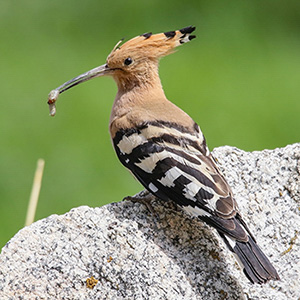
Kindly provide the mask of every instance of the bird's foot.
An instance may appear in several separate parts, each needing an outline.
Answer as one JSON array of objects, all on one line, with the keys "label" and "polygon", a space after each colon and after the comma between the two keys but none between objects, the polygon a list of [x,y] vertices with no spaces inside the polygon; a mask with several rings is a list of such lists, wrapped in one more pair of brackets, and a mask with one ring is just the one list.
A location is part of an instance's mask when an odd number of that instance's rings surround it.
[{"label": "bird's foot", "polygon": [[151,203],[152,201],[156,199],[156,197],[147,190],[142,190],[142,191],[133,196],[128,196],[124,198],[123,197],[123,201],[128,200],[134,202],[138,202],[144,204],[147,208],[151,214],[156,215],[156,214]]}]

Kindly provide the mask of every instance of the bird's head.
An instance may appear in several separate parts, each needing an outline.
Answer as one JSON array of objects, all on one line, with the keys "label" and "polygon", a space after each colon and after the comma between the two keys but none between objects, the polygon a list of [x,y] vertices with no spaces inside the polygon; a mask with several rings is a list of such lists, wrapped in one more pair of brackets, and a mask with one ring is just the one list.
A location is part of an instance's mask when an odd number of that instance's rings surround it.
[{"label": "bird's head", "polygon": [[176,47],[194,38],[195,36],[190,34],[195,30],[195,27],[187,27],[180,30],[167,32],[158,34],[147,33],[134,38],[128,41],[119,47],[119,42],[114,48],[108,57],[106,62],[107,74],[112,75],[121,88],[124,84],[126,87],[141,83],[150,82],[154,75],[157,75],[158,62],[160,58],[173,52]]},{"label": "bird's head", "polygon": [[[108,75],[112,76],[118,84],[119,89],[127,89],[139,84],[151,83],[152,78],[158,75],[158,63],[160,58],[173,52],[176,47],[193,39],[195,36],[190,34],[196,29],[192,26],[190,26],[179,30],[156,34],[148,33],[138,36],[120,45],[122,41],[118,42],[111,52],[108,56],[105,64],[95,68],[72,79],[50,92],[48,102],[54,108],[54,103],[57,99],[59,94],[78,84],[93,78]],[[50,112],[51,116],[55,114],[55,113]]]}]

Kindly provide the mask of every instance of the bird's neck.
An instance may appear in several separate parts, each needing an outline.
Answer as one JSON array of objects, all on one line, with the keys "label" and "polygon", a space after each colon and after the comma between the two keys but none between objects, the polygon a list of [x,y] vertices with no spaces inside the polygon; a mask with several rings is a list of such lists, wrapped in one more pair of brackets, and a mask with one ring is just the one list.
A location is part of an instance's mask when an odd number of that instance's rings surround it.
[{"label": "bird's neck", "polygon": [[116,98],[116,99],[121,98],[124,100],[126,98],[132,98],[133,95],[136,98],[141,98],[143,99],[148,97],[146,96],[150,93],[152,97],[156,94],[160,96],[165,96],[161,83],[159,76],[158,75],[156,76],[152,76],[151,79],[150,79],[146,77],[137,78],[139,77],[132,78],[128,80],[117,81],[118,88],[118,92]]},{"label": "bird's neck", "polygon": [[117,120],[125,117],[134,110],[137,111],[140,109],[147,109],[152,103],[154,106],[156,101],[167,101],[158,74],[153,74],[152,72],[151,78],[148,76],[144,76],[132,78],[129,80],[128,75],[126,80],[122,78],[114,78],[118,86],[118,92],[115,99],[112,110],[110,120],[110,127],[113,122]]},{"label": "bird's neck", "polygon": [[183,111],[167,99],[163,90],[158,73],[153,71],[146,74],[139,73],[139,75],[133,77],[128,74],[122,78],[122,76],[115,77],[118,87],[118,91],[113,106],[110,118],[110,132],[112,139],[118,131],[133,128],[137,128],[146,122],[151,121],[170,123],[177,123],[181,126],[192,132],[194,131],[195,122]]},{"label": "bird's neck", "polygon": [[136,67],[133,72],[129,72],[121,70],[113,75],[118,87],[118,94],[126,94],[131,92],[138,93],[142,94],[148,90],[154,90],[152,89],[162,90],[161,82],[159,77],[158,70],[158,61],[151,62],[145,61]]}]

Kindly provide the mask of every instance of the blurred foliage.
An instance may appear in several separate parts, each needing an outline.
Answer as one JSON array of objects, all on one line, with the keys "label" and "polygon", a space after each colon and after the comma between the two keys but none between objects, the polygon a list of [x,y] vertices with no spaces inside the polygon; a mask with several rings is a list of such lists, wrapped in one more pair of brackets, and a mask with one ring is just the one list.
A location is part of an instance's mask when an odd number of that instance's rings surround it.
[{"label": "blurred foliage", "polygon": [[149,31],[156,33],[176,29],[195,24],[197,39],[179,48],[177,53],[161,61],[160,73],[167,97],[189,113],[200,125],[206,136],[210,148],[227,144],[249,151],[280,147],[299,141],[300,87],[300,1],[261,1],[186,1],[133,1],[53,0],[49,1],[29,0],[24,1],[2,0],[0,4],[1,101],[0,118],[0,200],[0,248],[23,226],[37,158],[44,158],[46,162],[43,183],[36,218],[40,219],[53,214],[62,214],[79,205],[100,206],[138,192],[142,188],[119,163],[112,149],[108,131],[109,112],[117,89],[111,78],[96,79],[70,90],[60,97],[56,118],[48,117],[47,95],[50,90],[81,73],[105,62],[106,57],[117,41],[123,37],[127,39]]}]

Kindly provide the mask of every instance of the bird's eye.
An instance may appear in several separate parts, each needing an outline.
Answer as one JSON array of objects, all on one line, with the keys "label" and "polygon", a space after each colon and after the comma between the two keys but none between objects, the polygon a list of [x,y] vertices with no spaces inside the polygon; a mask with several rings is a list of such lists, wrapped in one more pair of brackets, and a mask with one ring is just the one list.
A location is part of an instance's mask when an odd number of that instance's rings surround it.
[{"label": "bird's eye", "polygon": [[129,57],[124,60],[124,64],[128,66],[129,65],[133,62],[131,58]]}]

